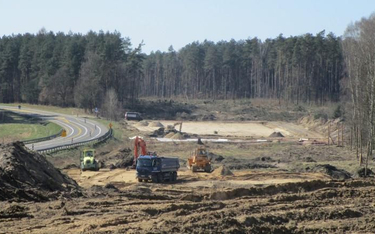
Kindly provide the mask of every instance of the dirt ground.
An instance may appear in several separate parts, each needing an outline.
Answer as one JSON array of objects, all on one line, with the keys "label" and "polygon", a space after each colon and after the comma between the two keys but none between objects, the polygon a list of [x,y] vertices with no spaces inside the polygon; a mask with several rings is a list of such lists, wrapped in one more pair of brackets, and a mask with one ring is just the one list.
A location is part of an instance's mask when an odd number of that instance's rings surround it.
[{"label": "dirt ground", "polygon": [[[63,186],[60,193],[54,193],[43,200],[32,200],[20,201],[12,199],[0,199],[0,233],[375,233],[375,182],[373,178],[361,178],[356,175],[358,164],[354,151],[347,145],[343,147],[297,143],[297,138],[311,138],[324,140],[326,132],[314,125],[322,126],[319,122],[304,121],[310,124],[299,124],[295,122],[274,121],[277,116],[269,116],[268,121],[234,121],[242,116],[229,115],[234,118],[216,121],[183,121],[182,131],[190,135],[235,139],[266,138],[274,132],[279,132],[284,136],[282,141],[269,141],[265,143],[255,143],[248,141],[222,143],[206,142],[215,171],[208,173],[193,173],[185,168],[186,159],[195,146],[196,142],[162,142],[146,137],[147,147],[162,156],[176,156],[180,158],[181,167],[178,173],[178,180],[174,183],[137,183],[135,176],[135,171],[127,168],[124,159],[132,159],[132,141],[127,137],[144,134],[145,136],[160,127],[143,126],[137,122],[125,122],[121,125],[126,132],[126,140],[113,139],[97,148],[97,159],[107,165],[98,172],[88,171],[82,172],[77,168],[79,155],[79,150],[72,150],[65,154],[48,155],[47,159],[54,165],[49,167],[66,168],[61,171],[81,187],[68,190]],[[22,189],[17,187],[21,179],[12,180],[6,177],[11,181],[15,195],[23,197]],[[35,184],[30,187],[43,188],[50,193],[49,187],[41,186],[50,182],[34,180]],[[39,173],[37,168],[27,171],[28,166],[24,165],[25,171],[22,178]],[[148,120],[148,123],[159,122],[165,127],[178,121]],[[245,120],[260,119],[259,113],[270,113],[262,109],[256,116],[247,116]],[[375,167],[374,161],[370,159],[370,170]],[[28,188],[30,181],[21,185]],[[7,171],[0,167],[0,174]],[[226,113],[214,113],[217,117]],[[0,164],[6,168],[9,163]],[[238,107],[239,113],[244,111]],[[30,155],[19,154],[24,157]]]},{"label": "dirt ground", "polygon": [[84,197],[72,199],[61,199],[54,201],[39,203],[32,202],[18,203],[0,202],[0,233],[163,233],[330,233],[342,233],[347,232],[370,233],[375,230],[373,213],[375,212],[375,182],[371,180],[334,181],[325,175],[317,173],[296,174],[283,172],[256,173],[242,172],[234,173],[234,176],[217,177],[203,173],[195,174],[185,171],[181,175],[177,183],[158,184],[146,183],[135,183],[133,171],[120,170],[92,172],[84,172],[81,176],[79,170],[74,169],[65,171],[87,189]]},{"label": "dirt ground", "polygon": [[[285,136],[291,138],[325,138],[321,134],[307,129],[304,126],[291,123],[277,121],[269,122],[254,121],[240,122],[222,122],[216,121],[212,122],[202,121],[184,121],[182,127],[182,131],[189,134],[206,135],[216,135],[221,137],[225,136],[238,137],[267,137],[274,132],[281,132]],[[140,122],[128,122],[134,127],[143,132],[151,132],[159,128],[157,127],[143,126]],[[177,121],[157,121],[165,127],[172,125]],[[148,121],[149,126],[150,124],[156,121]]]}]

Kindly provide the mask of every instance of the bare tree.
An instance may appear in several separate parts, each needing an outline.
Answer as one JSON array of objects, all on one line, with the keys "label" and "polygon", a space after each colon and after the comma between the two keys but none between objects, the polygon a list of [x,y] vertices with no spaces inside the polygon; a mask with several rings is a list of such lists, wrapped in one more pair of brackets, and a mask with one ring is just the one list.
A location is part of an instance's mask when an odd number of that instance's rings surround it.
[{"label": "bare tree", "polygon": [[112,88],[106,92],[106,94],[105,99],[101,109],[102,109],[103,115],[111,120],[117,120],[119,116],[119,113],[121,113],[119,110],[119,104],[118,97],[116,91]]},{"label": "bare tree", "polygon": [[[363,145],[367,148],[365,169],[367,174],[368,159],[372,157],[372,153],[374,146],[373,140],[375,132],[375,117],[374,113],[375,109],[375,29],[375,13],[368,18],[364,18],[360,21],[353,24],[349,25],[344,35],[343,48],[349,81],[349,89],[351,93],[352,104],[352,121],[354,132],[356,132],[357,152],[357,158],[358,156],[358,147],[362,150]],[[363,162],[360,156],[360,164]]]}]

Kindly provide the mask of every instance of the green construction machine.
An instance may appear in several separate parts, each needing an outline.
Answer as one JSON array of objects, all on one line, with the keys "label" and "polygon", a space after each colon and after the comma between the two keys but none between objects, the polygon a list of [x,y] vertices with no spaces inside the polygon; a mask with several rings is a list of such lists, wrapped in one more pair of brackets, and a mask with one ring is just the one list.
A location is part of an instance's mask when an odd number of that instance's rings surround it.
[{"label": "green construction machine", "polygon": [[95,150],[93,149],[85,149],[81,152],[80,159],[80,167],[82,171],[89,170],[95,171],[99,171],[99,164],[95,159],[94,154],[95,156]]}]

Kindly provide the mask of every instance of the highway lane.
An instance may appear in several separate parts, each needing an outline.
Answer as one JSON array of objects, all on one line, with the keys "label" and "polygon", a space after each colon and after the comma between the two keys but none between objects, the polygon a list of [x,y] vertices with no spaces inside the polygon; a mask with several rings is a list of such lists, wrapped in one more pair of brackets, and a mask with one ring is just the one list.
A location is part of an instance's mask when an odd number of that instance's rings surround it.
[{"label": "highway lane", "polygon": [[75,116],[40,110],[22,107],[21,109],[17,109],[19,107],[5,106],[0,105],[0,109],[6,110],[29,115],[34,115],[39,118],[53,122],[61,126],[67,133],[67,137],[59,137],[46,141],[26,145],[29,149],[36,150],[41,150],[52,147],[59,146],[71,143],[76,143],[95,139],[100,137],[104,135],[108,130],[108,128],[102,124],[98,122],[93,120]]}]

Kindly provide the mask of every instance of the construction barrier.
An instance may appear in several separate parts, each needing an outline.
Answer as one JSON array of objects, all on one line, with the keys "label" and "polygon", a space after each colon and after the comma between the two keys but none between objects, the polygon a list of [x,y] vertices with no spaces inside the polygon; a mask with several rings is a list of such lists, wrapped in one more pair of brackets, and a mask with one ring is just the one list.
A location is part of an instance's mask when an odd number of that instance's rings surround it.
[{"label": "construction barrier", "polygon": [[21,141],[26,145],[27,144],[40,142],[53,139],[58,137],[61,136],[63,129],[62,129],[56,134],[45,137],[33,139]]}]

